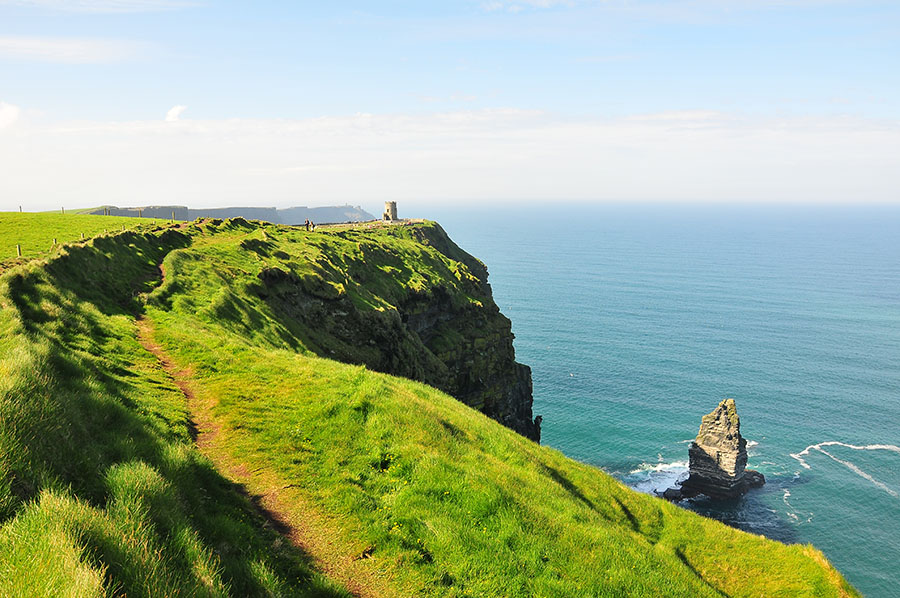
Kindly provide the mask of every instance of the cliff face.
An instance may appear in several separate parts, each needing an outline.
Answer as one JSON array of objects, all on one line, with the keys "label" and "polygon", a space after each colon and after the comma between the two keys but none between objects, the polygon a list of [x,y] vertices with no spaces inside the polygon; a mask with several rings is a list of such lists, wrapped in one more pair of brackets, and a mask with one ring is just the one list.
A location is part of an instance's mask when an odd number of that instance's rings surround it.
[{"label": "cliff face", "polygon": [[700,429],[696,438],[689,448],[689,463],[690,477],[682,485],[682,494],[687,495],[701,493],[714,498],[729,498],[741,495],[751,487],[763,485],[764,481],[763,475],[755,471],[746,469],[747,460],[746,441],[740,433],[740,419],[733,399],[724,399],[712,413],[703,416]]},{"label": "cliff face", "polygon": [[398,242],[377,242],[360,230],[349,230],[327,233],[350,243],[347,253],[326,252],[314,258],[312,273],[304,273],[288,267],[269,267],[259,272],[260,294],[303,344],[318,354],[351,363],[362,363],[372,369],[421,381],[442,390],[527,437],[539,442],[541,421],[532,415],[532,385],[530,368],[516,362],[510,321],[501,314],[493,299],[485,265],[456,246],[437,224],[392,227],[386,232]]}]

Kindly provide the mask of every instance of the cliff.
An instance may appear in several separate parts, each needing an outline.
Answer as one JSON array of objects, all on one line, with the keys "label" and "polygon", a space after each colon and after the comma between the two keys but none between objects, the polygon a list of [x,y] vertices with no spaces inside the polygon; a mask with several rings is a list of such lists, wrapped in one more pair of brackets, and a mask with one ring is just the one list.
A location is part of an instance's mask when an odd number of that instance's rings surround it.
[{"label": "cliff", "polygon": [[[536,444],[434,387],[322,356],[338,350],[405,368],[415,358],[422,373],[444,371],[450,385],[458,363],[501,378],[517,374],[510,350],[503,358],[478,355],[512,340],[489,298],[484,267],[454,246],[436,225],[336,227],[317,232],[232,219],[151,227],[134,220],[132,230],[74,241],[0,275],[0,596],[295,596],[307,598],[493,596],[648,596],[661,597],[782,596],[842,598],[859,595],[814,547],[779,543],[736,530],[628,488],[602,471]],[[42,231],[68,226],[67,239],[79,239],[82,222],[66,214],[23,215]],[[286,311],[301,309],[304,301],[335,321],[294,319]],[[334,333],[341,325],[369,334],[372,344]],[[0,239],[21,233],[21,219],[9,225],[0,217]],[[439,355],[474,350],[472,363]],[[377,344],[392,337],[398,356]],[[466,330],[467,317],[489,331]]]},{"label": "cliff", "polygon": [[[268,265],[259,272],[259,292],[282,322],[315,353],[350,363],[362,363],[375,370],[421,381],[442,390],[527,437],[539,442],[541,428],[532,413],[532,385],[530,368],[516,362],[510,321],[501,314],[493,299],[486,266],[459,248],[438,224],[430,223],[388,228],[381,230],[382,240],[355,229],[333,230],[309,237],[317,247],[326,248],[320,241],[338,242],[342,250],[316,256],[310,272],[295,267],[288,261]],[[274,258],[275,248],[253,245],[258,250]]]},{"label": "cliff", "polygon": [[198,218],[215,218],[224,219],[237,217],[264,221],[276,224],[299,225],[309,219],[316,223],[358,222],[375,220],[375,217],[358,206],[295,207],[283,209],[267,207],[190,208],[185,206],[165,205],[161,206],[128,207],[122,208],[114,206],[105,206],[88,211],[87,214],[136,217],[140,214],[145,218],[168,220],[172,218],[173,213],[176,220],[194,220]]}]

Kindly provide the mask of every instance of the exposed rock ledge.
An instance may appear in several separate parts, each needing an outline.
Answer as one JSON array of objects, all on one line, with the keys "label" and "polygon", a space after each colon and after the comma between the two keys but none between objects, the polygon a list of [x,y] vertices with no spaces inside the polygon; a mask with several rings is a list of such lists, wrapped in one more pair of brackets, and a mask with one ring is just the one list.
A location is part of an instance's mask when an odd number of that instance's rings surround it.
[{"label": "exposed rock ledge", "polygon": [[740,433],[740,419],[733,399],[725,399],[710,413],[703,417],[699,432],[689,449],[689,478],[682,483],[680,488],[670,488],[663,493],[666,498],[677,500],[702,494],[717,499],[735,498],[744,494],[750,488],[762,486],[765,482],[764,476],[757,471],[746,469],[747,458],[746,441]]}]

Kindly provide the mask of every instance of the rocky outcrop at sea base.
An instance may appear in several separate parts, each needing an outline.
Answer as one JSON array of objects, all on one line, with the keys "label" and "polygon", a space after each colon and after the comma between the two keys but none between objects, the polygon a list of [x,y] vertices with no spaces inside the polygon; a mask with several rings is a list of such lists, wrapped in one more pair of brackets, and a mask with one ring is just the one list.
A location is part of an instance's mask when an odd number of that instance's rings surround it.
[{"label": "rocky outcrop at sea base", "polygon": [[689,477],[678,486],[665,490],[661,496],[670,500],[679,500],[696,496],[702,494],[714,499],[724,499],[740,497],[751,488],[762,486],[765,482],[763,474],[754,470],[746,469],[747,457],[747,442],[740,433],[740,422],[734,399],[725,399],[710,413],[703,417],[699,432],[689,449]]}]

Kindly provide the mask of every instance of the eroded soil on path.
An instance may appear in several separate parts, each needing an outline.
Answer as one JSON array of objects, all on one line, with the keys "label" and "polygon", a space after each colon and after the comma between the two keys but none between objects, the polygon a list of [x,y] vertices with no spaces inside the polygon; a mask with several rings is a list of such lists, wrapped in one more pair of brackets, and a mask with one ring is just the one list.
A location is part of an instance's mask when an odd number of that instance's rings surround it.
[{"label": "eroded soil on path", "polygon": [[223,428],[213,415],[214,401],[201,398],[191,371],[178,366],[154,339],[152,323],[147,318],[139,317],[136,322],[139,341],[144,348],[154,355],[185,396],[189,412],[188,426],[197,448],[211,461],[223,476],[232,481],[270,526],[292,544],[310,556],[316,569],[343,586],[355,596],[362,598],[377,598],[397,595],[390,588],[386,579],[370,566],[365,552],[347,550],[344,542],[337,541],[333,526],[313,508],[295,487],[264,468],[252,467],[229,452]]}]

